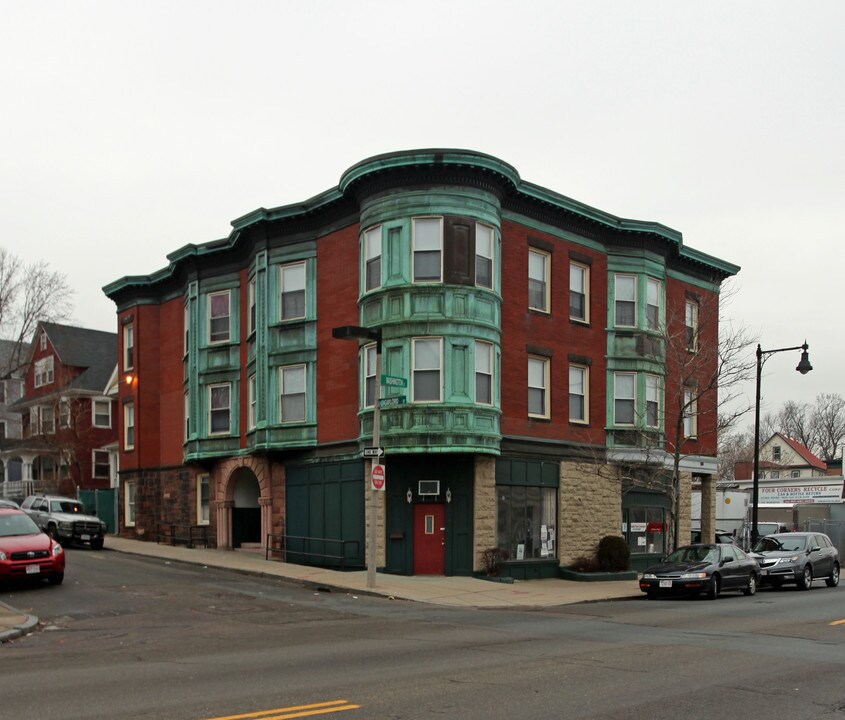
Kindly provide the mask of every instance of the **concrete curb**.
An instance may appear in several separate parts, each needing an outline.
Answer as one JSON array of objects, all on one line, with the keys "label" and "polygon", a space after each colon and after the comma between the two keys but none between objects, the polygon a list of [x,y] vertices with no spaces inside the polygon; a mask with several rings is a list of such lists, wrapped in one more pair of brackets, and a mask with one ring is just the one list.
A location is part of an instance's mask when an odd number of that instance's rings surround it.
[{"label": "concrete curb", "polygon": [[0,630],[0,644],[18,638],[33,629],[38,625],[39,619],[35,616],[23,613],[9,606],[4,603],[0,602],[0,615],[8,615],[9,624],[5,630]]}]

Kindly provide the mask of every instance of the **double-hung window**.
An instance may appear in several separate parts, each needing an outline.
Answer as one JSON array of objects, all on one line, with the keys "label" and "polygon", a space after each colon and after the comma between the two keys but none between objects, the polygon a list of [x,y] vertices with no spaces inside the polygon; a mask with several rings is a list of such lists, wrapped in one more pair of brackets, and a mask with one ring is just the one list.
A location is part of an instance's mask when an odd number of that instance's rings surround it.
[{"label": "double-hung window", "polygon": [[366,231],[364,235],[365,275],[365,291],[369,291],[381,287],[382,229],[381,225]]},{"label": "double-hung window", "polygon": [[376,383],[377,347],[374,343],[364,347],[364,407],[374,407],[375,403]]},{"label": "double-hung window", "polygon": [[530,249],[528,259],[528,308],[544,312],[549,312],[549,285],[550,255],[546,252]]},{"label": "double-hung window", "polygon": [[129,402],[129,403],[124,404],[124,450],[128,451],[134,449],[135,443],[135,424],[134,403]]},{"label": "double-hung window", "polygon": [[685,438],[695,438],[697,435],[697,399],[695,390],[691,388],[684,389],[683,399],[684,403],[683,412],[683,432]]},{"label": "double-hung window", "polygon": [[442,277],[442,252],[443,222],[442,218],[413,218],[413,282],[440,282]]},{"label": "double-hung window", "polygon": [[247,428],[250,430],[255,429],[257,422],[256,389],[257,377],[255,373],[254,373],[249,376],[247,384]]},{"label": "double-hung window", "polygon": [[190,393],[186,391],[183,397],[183,407],[184,429],[184,441],[187,441],[190,437]]},{"label": "double-hung window", "polygon": [[112,424],[111,419],[111,401],[107,400],[98,400],[94,399],[92,402],[93,426],[101,428],[110,428]]},{"label": "double-hung window", "polygon": [[134,325],[131,322],[123,327],[123,369],[126,371],[130,370],[134,368]]},{"label": "double-hung window", "polygon": [[617,372],[614,376],[614,424],[619,425],[635,425],[636,398],[636,373],[629,373]]},{"label": "double-hung window", "polygon": [[588,387],[589,367],[575,364],[569,366],[569,421],[579,423],[588,423]]},{"label": "double-hung window", "polygon": [[247,319],[247,332],[249,336],[256,331],[256,281],[254,277],[249,279],[247,289],[247,304],[248,308]]},{"label": "double-hung window", "polygon": [[134,481],[127,481],[124,486],[125,492],[125,525],[130,527],[135,525],[135,514],[136,500],[135,495],[136,485]]},{"label": "double-hung window", "polygon": [[493,346],[491,343],[482,341],[475,341],[474,352],[475,357],[474,361],[475,365],[475,402],[479,404],[492,405],[493,399]]},{"label": "double-hung window", "polygon": [[197,477],[197,521],[199,525],[208,525],[210,522],[210,475],[204,474]]},{"label": "double-hung window", "polygon": [[658,331],[660,327],[661,289],[662,286],[660,281],[652,278],[647,278],[646,299],[646,317],[647,329],[651,331]]},{"label": "double-hung window", "polygon": [[646,374],[646,396],[645,423],[646,427],[655,428],[659,426],[660,398],[660,378],[656,375]]},{"label": "double-hung window", "polygon": [[493,285],[493,272],[494,244],[495,232],[493,227],[478,223],[476,225],[476,255],[475,270],[476,286],[492,289]]},{"label": "double-hung window", "polygon": [[281,298],[280,319],[284,321],[289,320],[302,319],[306,317],[306,267],[305,262],[299,262],[281,267],[280,279],[281,287]]},{"label": "double-hung window", "polygon": [[441,402],[442,382],[441,377],[442,355],[442,342],[440,338],[417,338],[412,341],[413,391],[413,402]]},{"label": "double-hung window", "polygon": [[698,345],[698,336],[699,306],[695,301],[687,300],[685,304],[685,331],[686,349],[692,352],[696,352]]},{"label": "double-hung window", "polygon": [[213,344],[218,343],[228,342],[230,338],[230,290],[220,292],[210,293],[208,297],[208,332],[209,342]]},{"label": "double-hung window", "polygon": [[110,478],[110,460],[108,451],[102,450],[92,450],[93,456],[92,460],[93,468],[93,478],[106,479]]},{"label": "double-hung window", "polygon": [[306,418],[306,368],[303,364],[280,368],[280,419],[282,423],[293,422],[303,422]]},{"label": "double-hung window", "polygon": [[548,358],[538,357],[529,357],[527,366],[528,378],[528,413],[529,417],[549,418],[548,390],[549,384],[549,368],[550,362]]},{"label": "double-hung window", "polygon": [[570,262],[570,319],[582,322],[589,322],[589,308],[588,304],[589,292],[589,267],[580,263]]},{"label": "double-hung window", "polygon": [[35,362],[34,369],[34,383],[36,388],[51,384],[54,380],[54,356],[50,355]]},{"label": "double-hung window", "polygon": [[41,429],[44,434],[55,434],[55,414],[53,406],[41,406]]},{"label": "double-hung window", "polygon": [[637,309],[637,275],[615,274],[615,325],[621,327],[636,327]]},{"label": "double-hung window", "polygon": [[187,357],[190,347],[190,308],[189,303],[186,302],[183,309],[183,355]]},{"label": "double-hung window", "polygon": [[229,434],[231,429],[231,384],[227,383],[209,385],[208,391],[209,403],[209,434],[216,435]]}]

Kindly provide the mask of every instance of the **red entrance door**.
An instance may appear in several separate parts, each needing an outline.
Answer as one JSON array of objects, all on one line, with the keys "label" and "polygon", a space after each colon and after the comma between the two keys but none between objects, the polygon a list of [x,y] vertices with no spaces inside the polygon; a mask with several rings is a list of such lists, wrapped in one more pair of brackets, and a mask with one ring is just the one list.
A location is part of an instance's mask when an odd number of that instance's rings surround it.
[{"label": "red entrance door", "polygon": [[417,504],[414,508],[414,575],[443,575],[445,570],[445,509],[443,504]]}]

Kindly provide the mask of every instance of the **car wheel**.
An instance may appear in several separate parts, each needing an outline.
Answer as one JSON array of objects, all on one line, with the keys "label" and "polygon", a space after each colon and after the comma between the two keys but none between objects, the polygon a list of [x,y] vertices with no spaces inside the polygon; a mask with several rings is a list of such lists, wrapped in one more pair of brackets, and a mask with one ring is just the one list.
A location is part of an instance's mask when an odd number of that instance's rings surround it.
[{"label": "car wheel", "polygon": [[838,563],[834,563],[834,565],[830,575],[826,580],[827,587],[835,587],[839,584],[840,572],[840,568]]},{"label": "car wheel", "polygon": [[90,543],[91,548],[95,550],[99,550],[103,548],[104,542],[104,538],[93,539]]},{"label": "car wheel", "polygon": [[49,583],[53,585],[59,585],[63,583],[64,577],[64,571],[59,573],[55,573],[48,578]]},{"label": "car wheel", "polygon": [[720,590],[720,581],[718,575],[713,575],[709,586],[706,593],[707,600],[715,600],[718,598]]},{"label": "car wheel", "polygon": [[757,576],[753,571],[749,576],[746,587],[741,591],[747,596],[752,596],[756,593],[757,587]]},{"label": "car wheel", "polygon": [[807,590],[811,588],[813,579],[812,569],[810,565],[806,565],[804,569],[802,576],[797,583],[797,589],[802,590]]}]

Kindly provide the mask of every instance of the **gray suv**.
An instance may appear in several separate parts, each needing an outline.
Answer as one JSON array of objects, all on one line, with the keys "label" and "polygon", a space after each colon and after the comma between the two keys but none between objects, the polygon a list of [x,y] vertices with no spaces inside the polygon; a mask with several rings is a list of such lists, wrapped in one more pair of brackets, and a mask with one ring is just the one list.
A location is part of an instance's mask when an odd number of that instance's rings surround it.
[{"label": "gray suv", "polygon": [[102,549],[108,526],[95,516],[87,514],[83,504],[77,500],[61,496],[41,495],[34,495],[26,498],[20,507],[30,515],[39,527],[62,545],[73,543],[87,543],[95,550]]},{"label": "gray suv", "polygon": [[761,569],[761,582],[780,588],[785,583],[794,583],[799,590],[809,590],[814,580],[824,578],[828,587],[837,587],[840,577],[840,564],[838,551],[826,534],[813,532],[791,532],[773,534],[760,538],[750,554],[757,559]]}]

